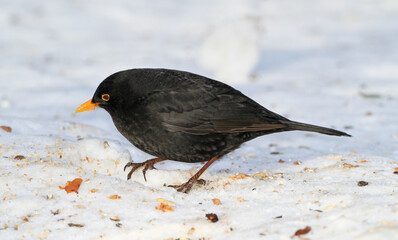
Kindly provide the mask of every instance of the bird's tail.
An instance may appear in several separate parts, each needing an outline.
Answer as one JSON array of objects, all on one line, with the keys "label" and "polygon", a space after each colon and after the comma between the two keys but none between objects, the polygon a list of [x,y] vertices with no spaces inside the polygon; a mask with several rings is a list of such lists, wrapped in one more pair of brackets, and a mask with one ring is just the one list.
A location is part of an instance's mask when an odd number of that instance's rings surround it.
[{"label": "bird's tail", "polygon": [[347,133],[329,128],[312,125],[298,122],[290,121],[281,121],[282,123],[287,125],[289,129],[294,130],[304,131],[308,131],[315,132],[323,134],[339,136],[344,136],[351,137],[351,135],[347,134]]}]

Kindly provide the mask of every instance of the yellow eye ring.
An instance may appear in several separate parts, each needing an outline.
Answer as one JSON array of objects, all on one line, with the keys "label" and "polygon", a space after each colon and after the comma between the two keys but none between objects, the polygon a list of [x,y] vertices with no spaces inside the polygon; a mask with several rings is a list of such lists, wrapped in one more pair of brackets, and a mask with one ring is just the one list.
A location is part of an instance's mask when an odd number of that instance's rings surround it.
[{"label": "yellow eye ring", "polygon": [[108,94],[102,94],[102,96],[101,97],[103,101],[109,101],[110,97],[110,95]]}]

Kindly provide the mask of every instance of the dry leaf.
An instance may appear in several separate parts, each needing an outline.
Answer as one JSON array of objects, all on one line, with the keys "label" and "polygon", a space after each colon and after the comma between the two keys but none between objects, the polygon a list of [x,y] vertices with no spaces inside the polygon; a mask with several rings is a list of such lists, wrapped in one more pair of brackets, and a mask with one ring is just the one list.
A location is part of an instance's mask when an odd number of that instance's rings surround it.
[{"label": "dry leaf", "polygon": [[221,205],[221,201],[219,199],[215,198],[213,199],[212,200],[214,205]]},{"label": "dry leaf", "polygon": [[174,211],[174,209],[170,206],[166,204],[162,203],[159,204],[159,205],[155,207],[155,209],[160,210],[163,212],[165,212]]},{"label": "dry leaf", "polygon": [[78,193],[78,190],[82,182],[82,179],[81,178],[77,178],[72,181],[73,182],[68,181],[65,186],[66,187],[63,187],[59,186],[60,189],[64,189],[67,193],[75,192]]},{"label": "dry leaf", "polygon": [[7,132],[11,132],[12,130],[12,128],[8,126],[0,126],[0,128]]},{"label": "dry leaf", "polygon": [[121,196],[120,196],[116,194],[114,195],[112,195],[107,198],[114,200],[117,199],[121,199]]},{"label": "dry leaf", "polygon": [[336,205],[330,205],[324,208],[326,210],[330,210],[338,206]]},{"label": "dry leaf", "polygon": [[300,229],[295,232],[295,234],[290,238],[295,238],[293,237],[298,236],[306,234],[310,232],[311,231],[311,227],[310,226],[306,226],[304,229]]}]

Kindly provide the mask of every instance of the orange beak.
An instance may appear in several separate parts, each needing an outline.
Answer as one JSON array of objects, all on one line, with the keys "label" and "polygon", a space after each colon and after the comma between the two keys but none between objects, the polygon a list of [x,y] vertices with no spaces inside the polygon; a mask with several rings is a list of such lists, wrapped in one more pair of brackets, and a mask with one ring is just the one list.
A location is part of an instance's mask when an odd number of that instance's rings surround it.
[{"label": "orange beak", "polygon": [[79,113],[80,112],[92,110],[98,107],[99,105],[99,103],[94,103],[93,104],[92,99],[88,100],[88,101],[84,103],[76,109],[75,113]]}]

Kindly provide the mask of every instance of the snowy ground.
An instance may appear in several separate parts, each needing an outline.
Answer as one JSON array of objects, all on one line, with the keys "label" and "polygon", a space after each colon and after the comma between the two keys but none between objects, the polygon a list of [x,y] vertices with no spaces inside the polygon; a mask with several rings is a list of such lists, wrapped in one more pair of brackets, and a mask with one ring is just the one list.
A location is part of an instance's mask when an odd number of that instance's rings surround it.
[{"label": "snowy ground", "polygon": [[[117,0],[113,1],[20,1],[2,1],[0,12],[0,126],[11,126],[11,133],[0,128],[0,239],[290,239],[297,230],[310,226],[312,231],[300,237],[312,239],[394,239],[398,234],[398,175],[393,173],[398,166],[398,2],[394,0],[321,1],[317,0],[297,1],[258,0],[244,1],[163,1],[156,4],[146,1]],[[197,186],[187,196],[163,185],[183,183],[200,168],[202,164],[188,164],[168,161],[157,165],[158,170],[148,171],[146,183],[138,170],[128,182],[123,167],[131,158],[134,162],[142,162],[150,157],[133,147],[117,131],[107,113],[103,110],[74,114],[75,108],[91,97],[99,83],[113,72],[134,67],[161,67],[185,70],[216,78],[233,85],[269,109],[295,120],[336,128],[352,134],[354,138],[343,138],[297,132],[275,134],[255,139],[212,165],[202,177],[209,183],[205,186]],[[59,189],[75,178],[83,178],[78,194]],[[174,211],[164,212],[156,208],[159,204],[158,199],[168,200]],[[208,212],[217,214],[219,221],[212,224],[205,216]],[[121,199],[109,199],[113,195],[118,195]]]}]

